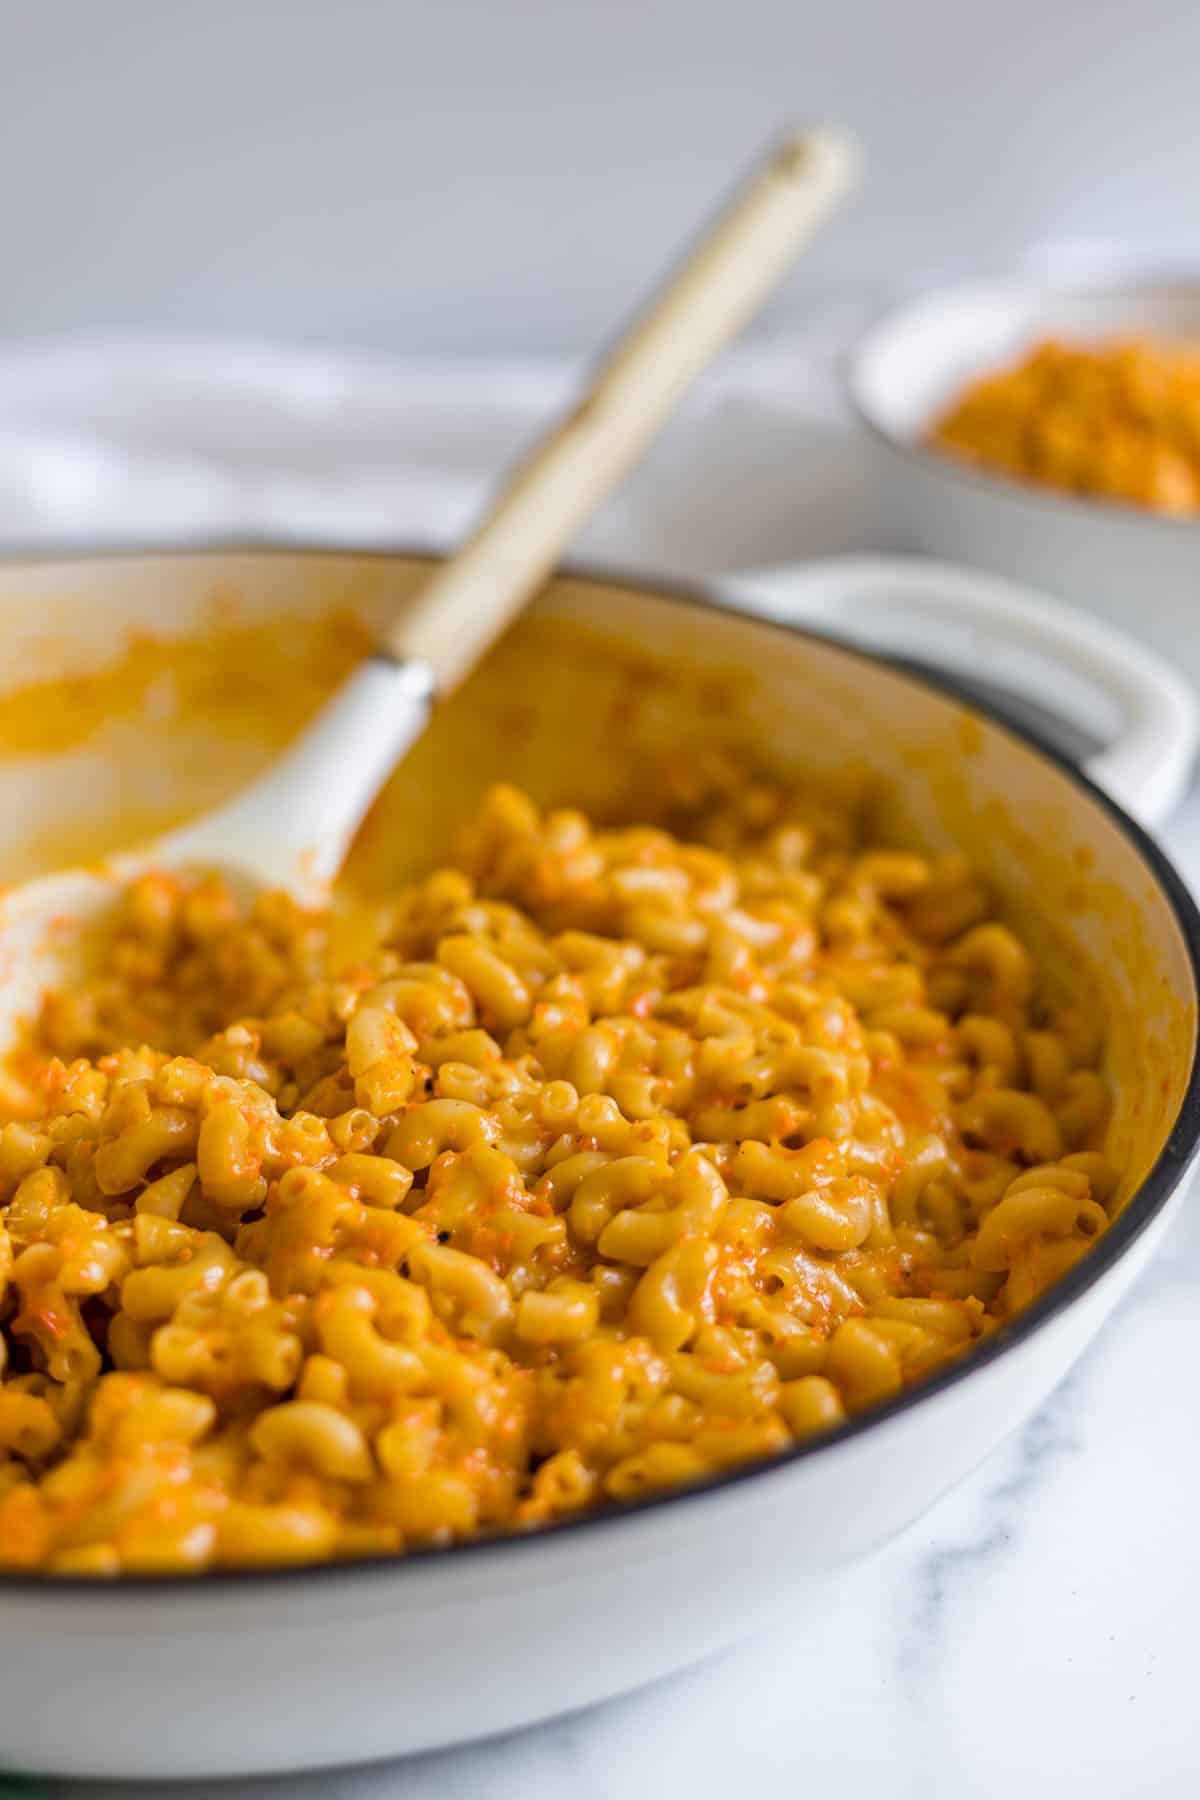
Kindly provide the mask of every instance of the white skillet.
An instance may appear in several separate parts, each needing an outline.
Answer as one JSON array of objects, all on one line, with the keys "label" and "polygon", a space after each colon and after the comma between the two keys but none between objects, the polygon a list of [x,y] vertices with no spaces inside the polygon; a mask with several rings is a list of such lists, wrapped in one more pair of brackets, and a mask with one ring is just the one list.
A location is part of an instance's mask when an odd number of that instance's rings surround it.
[{"label": "white skillet", "polygon": [[[630,650],[663,666],[664,684],[645,722],[651,743],[722,737],[769,746],[774,759],[816,781],[859,767],[904,810],[894,822],[904,842],[959,845],[1023,920],[1065,934],[1111,995],[1113,1075],[1131,1187],[1129,1202],[1095,1251],[977,1354],[823,1438],[695,1488],[547,1529],[362,1564],[114,1581],[0,1574],[0,1766],[129,1780],[137,1776],[217,1776],[364,1761],[507,1729],[628,1689],[732,1642],[784,1610],[817,1642],[839,1595],[830,1575],[904,1527],[1032,1413],[1125,1294],[1184,1202],[1187,1166],[1200,1137],[1200,1077],[1194,1055],[1200,916],[1159,850],[1097,787],[941,688],[816,635],[644,583],[554,578],[492,674],[439,709],[419,754],[457,773],[435,796],[452,829],[488,778],[514,779],[548,804],[561,777],[564,688],[571,698],[572,752],[591,793],[629,776],[645,737],[613,740],[611,671],[628,671]],[[276,549],[0,565],[0,619],[13,654],[38,641],[55,606],[113,642],[168,600],[179,619],[202,618],[215,592],[235,593],[251,618],[326,612],[331,590],[401,607],[421,566],[411,558]],[[778,574],[756,590],[759,603],[842,630],[871,612],[901,621],[942,586],[942,639],[968,634],[975,597],[993,610],[976,637],[981,664],[1002,680],[1025,663],[1016,639],[1001,658],[1004,591],[948,572],[874,562]],[[1106,766],[1151,796],[1165,794],[1139,732],[1113,739]],[[1112,699],[1136,693],[1142,720],[1152,695],[1113,640]],[[37,769],[10,767],[6,796],[39,795]],[[797,1690],[797,1729],[820,1730],[819,1697]],[[1084,647],[1062,625],[1059,660],[1081,674]],[[1162,771],[1177,770],[1192,728],[1179,720]],[[515,683],[522,686],[522,731],[502,737]],[[595,649],[583,680],[576,660],[580,628]],[[713,679],[728,698],[727,716],[712,716]],[[1118,1398],[1110,1395],[1113,1432],[1123,1429]]]}]

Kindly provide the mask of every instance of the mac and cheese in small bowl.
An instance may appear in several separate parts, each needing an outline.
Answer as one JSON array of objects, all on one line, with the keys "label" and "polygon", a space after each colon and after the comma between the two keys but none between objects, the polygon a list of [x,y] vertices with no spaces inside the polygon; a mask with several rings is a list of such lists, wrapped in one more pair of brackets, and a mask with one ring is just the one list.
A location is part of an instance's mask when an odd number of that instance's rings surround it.
[{"label": "mac and cheese in small bowl", "polygon": [[1200,513],[1200,342],[1171,344],[1130,338],[1085,342],[1039,341],[1026,354],[967,383],[935,422],[927,438],[930,446],[983,468],[1082,497],[1141,507],[1161,515],[1185,518]]},{"label": "mac and cheese in small bowl", "polygon": [[[115,1749],[91,1770],[213,1773],[286,1761],[286,1714],[268,1697],[248,1738],[214,1748],[219,1712],[254,1666],[281,1666],[299,1695],[335,1664],[359,1698],[318,1754],[342,1761],[516,1723],[645,1678],[756,1617],[780,1582],[807,1578],[900,1526],[1031,1408],[1097,1324],[1164,1224],[1181,1114],[1194,1133],[1194,914],[1133,826],[1010,732],[858,654],[678,598],[563,580],[441,715],[374,811],[327,917],[268,894],[247,907],[213,874],[143,878],[125,893],[106,932],[8,1032],[0,1137],[0,1631],[66,1655],[55,1620],[120,1638],[183,1629],[203,1672],[183,1748]],[[99,758],[127,810],[107,823],[116,839],[216,799],[301,720],[421,574],[414,559],[246,555],[25,570],[24,594],[48,596],[35,624],[13,596],[13,673],[0,753],[31,794],[58,792],[54,843],[10,828],[8,868],[98,847],[89,758]],[[0,1705],[4,1733],[38,1766],[39,1646]],[[81,686],[62,628],[101,592],[121,597]],[[422,1666],[396,1712],[395,1632]],[[712,1558],[731,1532],[739,1549],[722,1580]],[[280,664],[253,652],[268,636],[288,646]],[[470,1720],[445,1689],[474,1695]]]},{"label": "mac and cheese in small bowl", "polygon": [[937,289],[902,304],[867,332],[851,359],[847,386],[875,459],[889,529],[898,543],[1031,585],[1099,614],[1169,657],[1200,686],[1195,596],[1200,587],[1200,410],[1200,276],[1165,278],[1135,272],[1073,283],[1034,276]]}]

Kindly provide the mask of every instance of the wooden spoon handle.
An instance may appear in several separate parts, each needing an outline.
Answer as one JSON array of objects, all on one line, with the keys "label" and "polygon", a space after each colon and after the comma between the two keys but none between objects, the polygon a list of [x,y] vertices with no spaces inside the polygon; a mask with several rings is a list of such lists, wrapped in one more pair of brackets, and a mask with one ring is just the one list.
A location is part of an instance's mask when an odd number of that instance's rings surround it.
[{"label": "wooden spoon handle", "polygon": [[568,541],[635,462],[695,376],[745,324],[850,186],[858,159],[847,141],[828,130],[797,132],[780,141],[598,366],[583,397],[518,466],[461,549],[440,568],[384,643],[391,656],[427,663],[442,694],[454,689],[550,571]]}]

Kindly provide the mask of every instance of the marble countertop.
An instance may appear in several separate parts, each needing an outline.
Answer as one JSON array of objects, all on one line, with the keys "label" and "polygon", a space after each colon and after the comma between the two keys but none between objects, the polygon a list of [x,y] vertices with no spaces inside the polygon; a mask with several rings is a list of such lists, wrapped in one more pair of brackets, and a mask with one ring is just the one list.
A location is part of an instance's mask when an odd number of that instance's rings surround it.
[{"label": "marble countertop", "polygon": [[[497,1741],[362,1771],[224,1785],[28,1784],[13,1792],[71,1800],[422,1800],[724,1800],[732,1793],[784,1799],[812,1791],[846,1800],[1008,1800],[1048,1796],[1076,1786],[1091,1800],[1174,1800],[1200,1792],[1200,1722],[1193,1690],[1200,1582],[1195,1525],[1200,1473],[1195,1346],[1200,1335],[1200,1196],[1196,1196],[1148,1273],[1040,1415],[891,1546],[833,1579],[822,1593],[798,1593],[792,1621],[686,1674],[614,1703]],[[374,519],[427,518],[432,492],[444,502],[435,525],[451,534],[477,494],[481,456],[494,467],[561,382],[497,380],[496,416],[480,449],[476,388],[447,402],[463,426],[461,469],[449,453],[459,440],[417,408],[411,432],[411,481],[394,461],[383,484],[351,482],[355,461],[342,453],[336,493],[260,472],[247,484],[243,464],[255,444],[278,475],[285,423],[298,444],[312,440],[314,395],[341,395],[335,414],[343,430],[349,377],[304,382],[295,424],[271,416],[273,433],[252,431],[241,411],[213,378],[207,366],[194,378],[198,393],[225,395],[232,450],[213,452],[211,417],[166,460],[130,437],[129,384],[84,380],[75,360],[54,382],[21,365],[27,388],[55,396],[53,417],[40,399],[26,426],[50,471],[34,513],[25,490],[0,512],[0,535],[29,541],[29,527],[91,535],[116,516],[126,538],[194,529],[197,496],[239,527],[288,524],[279,495],[293,492],[329,535],[359,536]],[[712,544],[695,542],[697,457],[708,495],[729,487],[730,434],[749,419],[743,396],[720,389],[675,441],[689,450],[687,496],[671,487],[680,462],[663,455],[600,526],[592,549],[667,567],[714,566]],[[825,485],[801,519],[755,476],[763,517],[741,522],[770,558],[877,543],[869,493],[847,480],[846,439],[828,391],[816,377],[802,420]],[[775,376],[759,382],[771,403],[753,416],[759,457],[737,450],[738,475],[778,465],[779,442],[796,451],[796,419],[779,415]],[[1161,835],[1185,874],[1200,887],[1200,787]],[[140,361],[147,400],[137,416],[160,416],[167,373],[181,414],[198,411],[181,387],[178,356]],[[397,379],[388,444],[414,416],[411,385]],[[230,492],[246,502],[234,513],[216,474],[243,467]],[[729,562],[729,501],[712,515]],[[103,394],[122,393],[121,418],[105,421]],[[287,387],[276,368],[260,386],[274,398]],[[101,474],[83,481],[79,445]],[[447,466],[429,477],[430,442]],[[369,384],[377,406],[383,376],[374,368]],[[0,362],[0,393],[15,375]],[[811,368],[828,365],[826,341]]]}]

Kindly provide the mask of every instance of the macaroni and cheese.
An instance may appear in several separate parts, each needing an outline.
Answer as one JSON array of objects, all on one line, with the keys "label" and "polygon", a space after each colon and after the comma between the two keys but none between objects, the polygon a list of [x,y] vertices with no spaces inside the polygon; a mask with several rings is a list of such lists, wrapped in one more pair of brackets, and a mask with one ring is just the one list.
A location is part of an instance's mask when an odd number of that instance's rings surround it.
[{"label": "macaroni and cheese", "polygon": [[1192,515],[1200,510],[1200,348],[1194,345],[1168,345],[1132,340],[1085,347],[1046,341],[1034,347],[1017,365],[971,383],[934,426],[930,440],[933,446],[1017,477],[1071,492],[1134,504],[1163,514]]},{"label": "macaroni and cheese", "polygon": [[861,845],[849,820],[808,813],[787,793],[740,775],[681,799],[673,827],[600,828],[570,809],[543,812],[510,787],[492,791],[453,862],[388,900],[368,941],[273,894],[244,914],[217,877],[146,876],[129,889],[97,976],[49,999],[17,1066],[29,1103],[0,1130],[0,1566],[104,1576],[358,1558],[530,1527],[700,1480],[831,1429],[968,1352],[1082,1257],[1107,1226],[1117,1178],[1102,1152],[1109,1104],[1096,1021],[1048,995],[1027,952],[963,859]]}]

